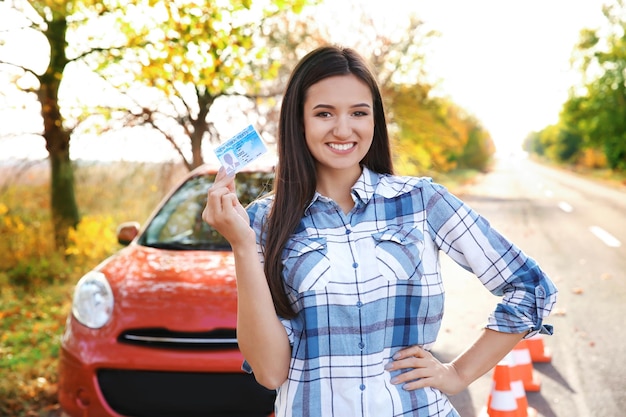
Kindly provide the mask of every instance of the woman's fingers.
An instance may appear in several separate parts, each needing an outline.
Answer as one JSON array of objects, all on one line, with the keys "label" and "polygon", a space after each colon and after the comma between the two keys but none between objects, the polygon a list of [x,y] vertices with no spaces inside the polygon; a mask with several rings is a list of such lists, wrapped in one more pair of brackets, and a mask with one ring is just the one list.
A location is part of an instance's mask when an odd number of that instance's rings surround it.
[{"label": "woman's fingers", "polygon": [[203,220],[211,225],[216,226],[222,223],[229,223],[242,216],[242,211],[245,212],[238,199],[235,193],[231,192],[225,187],[221,187],[209,190],[207,197],[207,202],[202,215]]},{"label": "woman's fingers", "polygon": [[433,357],[431,353],[418,346],[412,346],[397,352],[393,357],[393,360],[387,364],[386,369],[390,371],[396,370],[428,368],[435,365],[440,362]]},{"label": "woman's fingers", "polygon": [[387,364],[386,370],[393,372],[391,382],[396,385],[401,385],[404,390],[413,390],[423,388],[429,386],[439,389],[445,393],[450,394],[459,392],[465,387],[456,370],[451,364],[446,364],[442,363],[428,351],[419,346],[415,345],[398,351],[393,357],[393,360]]},{"label": "woman's fingers", "polygon": [[235,193],[236,189],[233,175],[228,175],[222,166],[218,171],[215,178],[213,183],[208,191],[208,196],[211,197],[212,195],[217,198],[221,197],[225,193]]},{"label": "woman's fingers", "polygon": [[400,384],[405,383],[419,379],[433,377],[436,373],[442,369],[442,364],[428,351],[417,345],[414,345],[399,351],[393,356],[393,360],[387,365],[387,370],[392,371],[405,370],[393,378],[392,382]]},{"label": "woman's fingers", "polygon": [[418,345],[414,345],[400,350],[393,355],[394,362],[397,361],[409,358],[414,358],[427,357],[432,356],[432,354]]},{"label": "woman's fingers", "polygon": [[222,167],[217,171],[217,175],[215,175],[215,180],[212,187],[226,187],[231,192],[235,193],[235,179],[234,175],[228,175],[223,167]]},{"label": "woman's fingers", "polygon": [[234,177],[226,174],[225,169],[220,169],[217,174],[214,183],[209,189],[207,195],[207,202],[202,214],[202,219],[207,223],[215,228],[219,232],[233,245],[243,241],[248,242],[254,234],[249,224],[249,218],[247,212],[241,204],[235,192],[235,188]]},{"label": "woman's fingers", "polygon": [[215,183],[208,191],[207,196],[207,202],[202,215],[203,220],[212,225],[223,212],[223,206],[222,202],[224,196],[231,192],[224,186],[218,186],[217,187]]}]

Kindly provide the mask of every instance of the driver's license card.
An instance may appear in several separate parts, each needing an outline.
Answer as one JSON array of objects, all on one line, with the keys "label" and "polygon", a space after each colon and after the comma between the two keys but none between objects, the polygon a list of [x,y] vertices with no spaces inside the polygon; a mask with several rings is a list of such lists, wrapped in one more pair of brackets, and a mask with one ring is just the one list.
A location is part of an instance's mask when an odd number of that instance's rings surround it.
[{"label": "driver's license card", "polygon": [[228,175],[233,175],[254,160],[265,153],[267,149],[260,136],[253,126],[250,125],[222,144],[215,148],[215,153],[223,167],[225,168]]}]

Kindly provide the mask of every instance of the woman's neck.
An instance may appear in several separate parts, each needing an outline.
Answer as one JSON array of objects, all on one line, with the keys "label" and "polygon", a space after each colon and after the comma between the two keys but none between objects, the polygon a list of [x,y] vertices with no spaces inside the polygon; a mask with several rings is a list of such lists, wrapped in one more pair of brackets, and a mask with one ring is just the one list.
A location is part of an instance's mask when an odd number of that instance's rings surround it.
[{"label": "woman's neck", "polygon": [[362,170],[359,166],[359,170],[318,170],[316,189],[319,193],[335,201],[342,209],[344,213],[348,213],[354,206],[354,201],[351,194],[351,189],[361,174]]}]

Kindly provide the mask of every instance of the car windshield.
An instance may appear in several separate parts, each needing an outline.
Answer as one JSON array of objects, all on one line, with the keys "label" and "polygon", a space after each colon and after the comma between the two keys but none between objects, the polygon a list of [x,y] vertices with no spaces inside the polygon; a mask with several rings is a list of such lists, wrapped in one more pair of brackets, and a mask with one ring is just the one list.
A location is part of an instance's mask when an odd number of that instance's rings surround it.
[{"label": "car windshield", "polygon": [[[224,237],[202,220],[202,213],[205,207],[208,189],[214,183],[215,174],[192,177],[176,190],[161,208],[149,224],[139,240],[139,244],[152,247],[177,250],[231,250],[230,245]],[[271,191],[273,173],[269,172],[238,172],[235,182],[237,194],[243,206]]]}]

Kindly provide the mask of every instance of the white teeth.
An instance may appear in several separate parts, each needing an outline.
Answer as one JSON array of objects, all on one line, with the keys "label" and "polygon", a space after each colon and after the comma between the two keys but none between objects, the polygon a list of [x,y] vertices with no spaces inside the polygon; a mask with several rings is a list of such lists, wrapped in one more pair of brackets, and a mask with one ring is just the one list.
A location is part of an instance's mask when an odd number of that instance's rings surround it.
[{"label": "white teeth", "polygon": [[353,147],[354,145],[354,143],[346,143],[342,144],[332,143],[327,144],[332,148],[336,150],[344,151],[349,149]]}]

